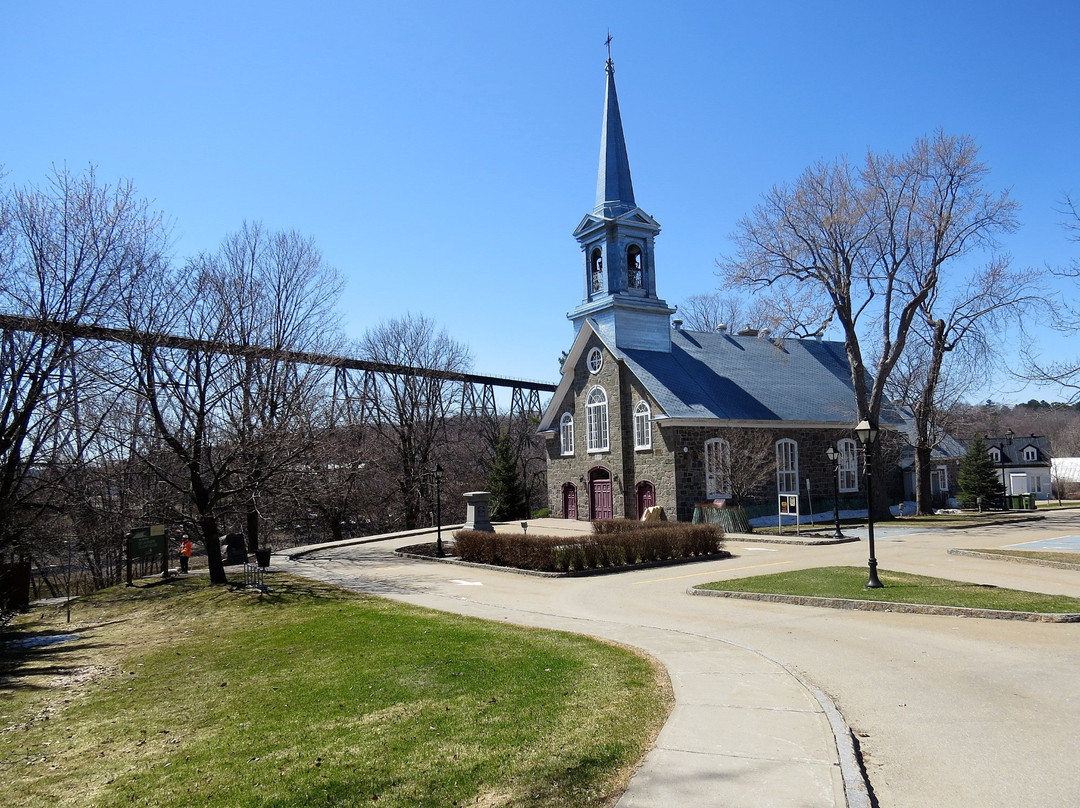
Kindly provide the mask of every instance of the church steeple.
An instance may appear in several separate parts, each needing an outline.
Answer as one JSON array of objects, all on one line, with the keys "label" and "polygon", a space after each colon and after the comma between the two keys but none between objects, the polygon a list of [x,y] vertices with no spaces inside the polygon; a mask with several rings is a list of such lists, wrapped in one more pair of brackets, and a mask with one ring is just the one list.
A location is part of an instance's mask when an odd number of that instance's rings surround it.
[{"label": "church steeple", "polygon": [[606,64],[606,88],[595,208],[580,223],[574,233],[584,253],[584,296],[580,305],[569,315],[577,332],[586,319],[591,319],[618,347],[660,351],[670,351],[670,315],[675,311],[657,296],[653,240],[660,230],[660,224],[636,205],[615,83],[608,36],[609,55]]},{"label": "church steeple", "polygon": [[601,137],[600,159],[594,213],[611,219],[636,207],[629,163],[616,90],[613,62],[609,55],[606,65],[607,79]]}]

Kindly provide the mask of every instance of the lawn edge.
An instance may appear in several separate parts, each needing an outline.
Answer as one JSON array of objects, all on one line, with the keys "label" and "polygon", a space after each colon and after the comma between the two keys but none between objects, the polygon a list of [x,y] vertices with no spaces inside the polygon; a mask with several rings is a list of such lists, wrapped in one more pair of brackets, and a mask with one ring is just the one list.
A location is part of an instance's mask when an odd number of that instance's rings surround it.
[{"label": "lawn edge", "polygon": [[1080,564],[1002,554],[990,553],[956,548],[952,548],[947,551],[948,554],[1015,563],[1061,569],[1080,570]]},{"label": "lawn edge", "polygon": [[1045,613],[984,609],[968,607],[946,606],[818,597],[703,589],[692,585],[687,590],[687,594],[695,596],[720,597],[857,611],[908,613],[958,617],[973,617],[989,619],[1052,623],[1080,623],[1080,613]]}]

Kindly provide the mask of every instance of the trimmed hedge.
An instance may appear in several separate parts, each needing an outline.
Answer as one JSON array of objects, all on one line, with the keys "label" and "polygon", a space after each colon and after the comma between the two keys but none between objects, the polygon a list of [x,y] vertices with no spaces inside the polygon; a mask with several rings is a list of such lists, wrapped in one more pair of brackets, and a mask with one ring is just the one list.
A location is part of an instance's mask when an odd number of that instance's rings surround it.
[{"label": "trimmed hedge", "polygon": [[675,559],[682,559],[715,554],[723,549],[723,532],[718,526],[677,523],[648,524],[627,520],[608,520],[593,523],[593,536],[561,537],[497,533],[463,530],[454,533],[457,554],[464,561],[542,571],[561,572],[617,567]]}]

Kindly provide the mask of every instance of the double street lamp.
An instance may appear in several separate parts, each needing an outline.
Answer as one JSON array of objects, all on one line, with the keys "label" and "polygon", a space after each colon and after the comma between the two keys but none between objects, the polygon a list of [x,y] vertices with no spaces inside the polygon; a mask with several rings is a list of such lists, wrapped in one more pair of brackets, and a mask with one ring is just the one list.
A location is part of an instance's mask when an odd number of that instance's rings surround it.
[{"label": "double street lamp", "polygon": [[436,509],[437,531],[437,538],[436,555],[441,558],[445,556],[441,534],[441,481],[443,474],[443,468],[436,462],[433,472],[436,490]]},{"label": "double street lamp", "polygon": [[838,475],[840,468],[841,453],[832,445],[826,451],[826,455],[830,462],[832,469],[832,480],[834,507],[834,517],[835,527],[833,539],[842,539],[846,538],[842,533],[840,523],[838,500]]},{"label": "double street lamp", "polygon": [[869,550],[869,578],[864,588],[870,589],[883,588],[883,584],[878,577],[877,570],[877,560],[875,554],[875,546],[872,483],[872,455],[874,446],[879,433],[877,425],[867,420],[863,420],[855,428],[856,435],[863,447],[864,453],[864,468],[867,484],[868,526]]}]

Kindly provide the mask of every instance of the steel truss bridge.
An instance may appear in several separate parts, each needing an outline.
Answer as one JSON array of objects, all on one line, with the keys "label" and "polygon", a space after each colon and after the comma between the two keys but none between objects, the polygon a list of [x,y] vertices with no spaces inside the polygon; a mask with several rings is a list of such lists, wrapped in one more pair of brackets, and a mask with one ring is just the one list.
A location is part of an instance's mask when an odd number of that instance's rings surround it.
[{"label": "steel truss bridge", "polygon": [[28,332],[57,337],[70,343],[79,340],[111,342],[244,357],[253,359],[332,368],[334,374],[332,392],[335,411],[349,414],[359,410],[361,423],[378,419],[380,387],[378,377],[399,376],[437,380],[460,386],[460,414],[467,418],[495,418],[499,415],[496,404],[496,389],[510,389],[510,401],[507,415],[511,420],[541,415],[543,407],[540,394],[554,392],[557,385],[550,383],[384,363],[326,354],[274,349],[171,335],[11,315],[0,314],[0,327],[6,343],[10,332]]}]

